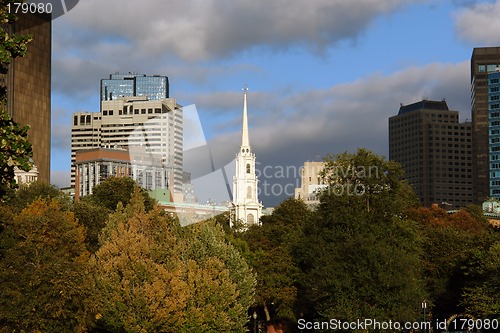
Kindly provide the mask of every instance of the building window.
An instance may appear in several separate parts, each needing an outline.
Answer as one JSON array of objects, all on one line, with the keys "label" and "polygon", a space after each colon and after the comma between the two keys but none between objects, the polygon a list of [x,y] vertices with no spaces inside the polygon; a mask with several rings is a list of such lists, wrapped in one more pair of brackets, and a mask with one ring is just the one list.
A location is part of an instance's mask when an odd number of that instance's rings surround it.
[{"label": "building window", "polygon": [[250,173],[251,172],[250,169],[250,164],[247,164],[246,167],[246,173]]}]

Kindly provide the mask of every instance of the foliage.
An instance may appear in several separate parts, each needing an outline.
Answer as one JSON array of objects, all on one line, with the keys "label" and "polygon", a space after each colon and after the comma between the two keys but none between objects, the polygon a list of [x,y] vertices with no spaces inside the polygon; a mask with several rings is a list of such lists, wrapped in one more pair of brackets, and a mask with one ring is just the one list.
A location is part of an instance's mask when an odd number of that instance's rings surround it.
[{"label": "foliage", "polygon": [[[32,147],[26,136],[30,126],[21,126],[12,119],[8,114],[6,109],[7,97],[6,86],[0,86],[0,191],[0,198],[4,195],[9,187],[16,187],[14,174],[15,166],[25,171],[29,171],[33,167],[30,160],[32,157]],[[17,18],[7,10],[7,4],[16,2],[13,0],[2,0],[0,6],[0,74],[6,74],[9,65],[13,58],[24,56],[27,50],[27,44],[33,39],[28,35],[25,36],[9,34],[9,25],[13,23]]]},{"label": "foliage", "polygon": [[188,247],[183,258],[188,261],[187,270],[187,285],[192,286],[185,312],[185,323],[179,332],[242,332],[247,320],[246,314],[247,310],[252,304],[254,300],[255,284],[255,277],[251,270],[238,251],[225,240],[224,232],[220,226],[211,222],[206,222],[199,225],[194,225],[189,228],[190,232],[187,242]]},{"label": "foliage", "polygon": [[37,199],[55,199],[63,210],[68,210],[71,206],[71,198],[54,186],[40,181],[27,184],[21,184],[18,189],[13,192],[9,201],[8,204],[20,211],[21,210],[29,205]]},{"label": "foliage", "polygon": [[475,282],[470,286],[464,288],[464,291],[462,303],[465,307],[467,312],[472,314],[478,318],[499,318],[500,314],[500,241],[496,241],[487,251],[476,253],[475,255],[478,265],[469,271],[468,273]]},{"label": "foliage", "polygon": [[78,222],[85,227],[86,231],[85,243],[88,249],[91,253],[95,253],[99,247],[99,236],[102,230],[105,226],[109,215],[112,211],[104,207],[95,204],[89,200],[79,200],[73,204],[72,209]]},{"label": "foliage", "polygon": [[10,214],[4,210],[0,238],[0,308],[0,332],[84,332],[88,321],[86,314],[86,300],[90,293],[91,285],[86,273],[88,255],[84,243],[84,230],[75,220],[71,212],[63,210],[55,199],[37,199],[19,214]]},{"label": "foliage", "polygon": [[[94,187],[91,195],[87,196],[86,198],[96,205],[98,205],[113,211],[117,208],[118,203],[121,202],[125,207],[129,204],[136,185],[135,181],[128,177],[109,177],[103,182]],[[143,198],[146,211],[150,211],[155,204],[155,200],[149,196],[146,190],[142,189],[140,191]]]},{"label": "foliage", "polygon": [[[367,211],[374,207],[382,211],[387,210],[397,210],[403,207],[416,207],[419,203],[416,195],[409,185],[403,179],[403,170],[399,164],[393,161],[388,161],[366,149],[360,148],[354,155],[347,152],[336,155],[330,155],[325,158],[325,166],[321,173],[321,177],[328,187],[327,191],[332,194],[342,197],[353,197],[362,198]],[[389,195],[392,200],[385,200]]]},{"label": "foliage", "polygon": [[[296,255],[302,271],[299,294],[302,310],[305,316],[320,320],[335,318],[352,321],[361,318],[377,318],[377,320],[414,320],[418,317],[419,303],[425,296],[420,268],[418,228],[416,224],[401,215],[404,210],[415,205],[416,197],[407,184],[401,180],[402,172],[397,164],[387,161],[366,150],[361,149],[354,155],[346,153],[327,158],[324,178],[329,186],[321,195],[319,207],[304,228],[304,236],[297,246]],[[364,186],[364,191],[338,193],[331,188],[337,184],[346,185],[355,184]],[[371,177],[361,172],[370,168],[374,171],[378,170],[378,176]]]},{"label": "foliage", "polygon": [[463,312],[465,310],[460,304],[464,288],[473,281],[466,273],[468,266],[472,264],[474,254],[483,252],[491,241],[490,226],[486,224],[483,217],[477,218],[470,214],[471,207],[449,215],[445,210],[436,206],[429,208],[421,207],[407,212],[407,217],[419,223],[420,227],[423,253],[422,258],[422,267],[424,272],[426,287],[434,316],[441,319],[446,318],[454,314]]},{"label": "foliage", "polygon": [[300,271],[293,255],[293,248],[302,236],[302,228],[311,213],[302,200],[287,199],[276,208],[272,215],[262,217],[262,227],[251,227],[247,232],[239,234],[241,238],[245,240],[252,252],[246,258],[257,274],[257,294],[256,305],[263,308],[268,321],[273,315],[295,317],[297,294],[297,282]]},{"label": "foliage", "polygon": [[97,326],[110,332],[235,332],[242,331],[248,305],[253,301],[253,276],[245,263],[234,248],[225,242],[223,231],[208,225],[182,229],[177,221],[162,213],[158,207],[148,212],[144,209],[143,197],[136,186],[132,199],[125,209],[119,203],[117,210],[109,218],[100,236],[100,247],[91,261],[93,274],[96,280],[98,297],[102,302],[97,315]]}]

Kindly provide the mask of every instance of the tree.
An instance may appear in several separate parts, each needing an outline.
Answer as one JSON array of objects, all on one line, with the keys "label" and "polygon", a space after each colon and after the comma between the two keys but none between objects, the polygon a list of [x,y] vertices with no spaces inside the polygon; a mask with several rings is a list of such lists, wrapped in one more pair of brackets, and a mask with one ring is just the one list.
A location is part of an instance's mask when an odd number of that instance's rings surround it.
[{"label": "tree", "polygon": [[[131,199],[135,187],[137,186],[134,180],[128,177],[109,177],[103,182],[93,188],[92,194],[85,198],[95,204],[106,208],[112,211],[115,210],[120,201],[125,206],[127,206]],[[144,189],[140,189],[141,195],[143,196],[145,208],[148,211],[152,209],[155,204],[155,200],[149,196],[149,194]]]},{"label": "tree", "polygon": [[84,332],[88,323],[86,299],[90,295],[91,283],[86,273],[87,269],[88,253],[85,248],[83,227],[78,225],[71,212],[63,210],[55,199],[37,199],[19,214],[10,214],[4,210],[0,238],[0,310],[0,332]]},{"label": "tree", "polygon": [[298,279],[300,271],[293,255],[294,246],[301,238],[303,234],[303,228],[311,213],[302,200],[288,199],[275,208],[272,215],[262,217],[262,226],[249,228],[245,233],[237,233],[235,234],[245,240],[249,247],[251,252],[246,258],[257,275],[256,305],[262,308],[266,316],[266,320],[270,320],[272,315],[294,317],[296,308]]},{"label": "tree", "polygon": [[71,198],[53,185],[39,181],[38,181],[27,184],[21,184],[18,189],[13,192],[8,204],[16,209],[20,211],[38,199],[55,199],[63,210],[69,210],[71,206]]},{"label": "tree", "polygon": [[88,249],[91,253],[95,253],[99,248],[99,236],[102,230],[106,225],[109,215],[112,211],[104,207],[95,204],[89,200],[79,200],[73,204],[72,209],[78,222],[85,227],[86,231],[85,243]]},{"label": "tree", "polygon": [[161,212],[158,207],[146,213],[140,191],[136,186],[129,204],[124,210],[122,205],[118,204],[117,209],[109,218],[101,233],[100,240],[101,246],[91,261],[93,273],[96,279],[98,298],[102,300],[97,316],[97,326],[111,332],[219,332],[242,332],[248,306],[253,300],[253,276],[238,252],[225,241],[223,231],[210,226],[204,226],[182,229],[178,221]]},{"label": "tree", "polygon": [[471,286],[477,286],[477,281],[482,281],[484,276],[478,273],[480,258],[483,258],[491,245],[493,240],[492,228],[475,208],[468,207],[450,215],[444,210],[436,206],[429,208],[422,207],[407,211],[407,217],[417,222],[419,226],[422,252],[422,265],[428,297],[434,318],[443,319],[465,311],[464,303],[469,305],[468,301],[464,301],[463,296],[466,290],[471,291]]},{"label": "tree", "polygon": [[221,227],[212,221],[190,226],[186,244],[188,248],[183,257],[188,262],[187,269],[187,284],[191,286],[185,313],[185,321],[179,332],[245,332],[244,327],[247,322],[247,310],[254,303],[255,283],[255,275],[237,250],[226,241],[224,233]]},{"label": "tree", "polygon": [[328,188],[320,195],[320,205],[304,228],[304,238],[298,243],[296,254],[302,272],[299,287],[299,296],[305,317],[321,320],[335,318],[351,321],[360,318],[377,318],[377,320],[410,321],[418,318],[420,301],[425,297],[420,267],[420,256],[417,224],[403,216],[403,212],[417,203],[416,197],[407,183],[403,181],[401,167],[361,148],[355,155],[346,153],[327,158],[323,175]]},{"label": "tree", "polygon": [[500,241],[496,241],[487,251],[476,253],[475,258],[478,263],[478,265],[469,271],[468,274],[474,282],[471,286],[464,288],[462,305],[464,305],[467,312],[476,316],[476,318],[488,318],[492,319],[499,318],[500,314]]},{"label": "tree", "polygon": [[176,234],[178,226],[166,216],[161,217],[158,210],[145,213],[142,195],[136,186],[133,197],[125,210],[121,204],[110,217],[100,237],[101,246],[91,260],[91,266],[96,282],[97,297],[102,301],[97,317],[97,326],[105,328],[111,332],[171,332],[183,322],[182,312],[186,305],[186,291],[188,287],[183,279],[184,269],[179,257],[181,252]]},{"label": "tree", "polygon": [[[7,91],[5,86],[0,86],[0,188],[0,197],[3,197],[8,187],[16,187],[14,172],[16,167],[28,172],[32,167],[31,160],[32,156],[32,147],[26,136],[30,126],[21,126],[14,121],[8,114],[6,109],[7,99]],[[27,50],[27,44],[33,39],[28,35],[25,36],[8,34],[8,26],[17,20],[15,15],[9,13],[7,4],[12,4],[17,1],[11,0],[1,0],[0,7],[0,19],[1,23],[0,28],[0,74],[7,74],[8,66],[14,58],[24,56]]]}]

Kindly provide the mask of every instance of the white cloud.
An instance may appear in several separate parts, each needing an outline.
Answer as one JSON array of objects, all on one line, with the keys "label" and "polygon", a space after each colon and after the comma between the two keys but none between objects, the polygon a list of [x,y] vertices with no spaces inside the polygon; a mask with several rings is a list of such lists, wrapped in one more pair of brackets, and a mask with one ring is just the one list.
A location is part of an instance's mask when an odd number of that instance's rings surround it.
[{"label": "white cloud", "polygon": [[464,8],[460,10],[455,14],[456,26],[457,31],[460,37],[468,41],[476,44],[480,44],[484,46],[491,46],[500,44],[500,20],[498,19],[500,16],[500,0],[493,3],[478,3]]}]

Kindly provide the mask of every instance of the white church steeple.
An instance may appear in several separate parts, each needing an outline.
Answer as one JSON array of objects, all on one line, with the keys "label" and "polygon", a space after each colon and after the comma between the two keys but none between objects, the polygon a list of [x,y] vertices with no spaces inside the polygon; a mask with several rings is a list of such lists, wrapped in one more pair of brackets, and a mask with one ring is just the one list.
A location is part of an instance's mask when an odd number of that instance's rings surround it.
[{"label": "white church steeple", "polygon": [[250,148],[249,138],[248,125],[248,121],[247,100],[247,93],[248,89],[246,85],[243,89],[244,93],[243,108],[243,116],[242,129],[242,133],[241,148]]},{"label": "white church steeple", "polygon": [[247,93],[248,89],[245,84],[243,96],[243,110],[242,133],[241,145],[236,157],[236,173],[233,179],[233,205],[231,221],[232,225],[236,221],[240,221],[246,226],[254,224],[260,224],[260,218],[262,214],[262,205],[258,199],[258,180],[256,176],[255,165],[255,156],[251,149],[249,137],[247,101]]}]

